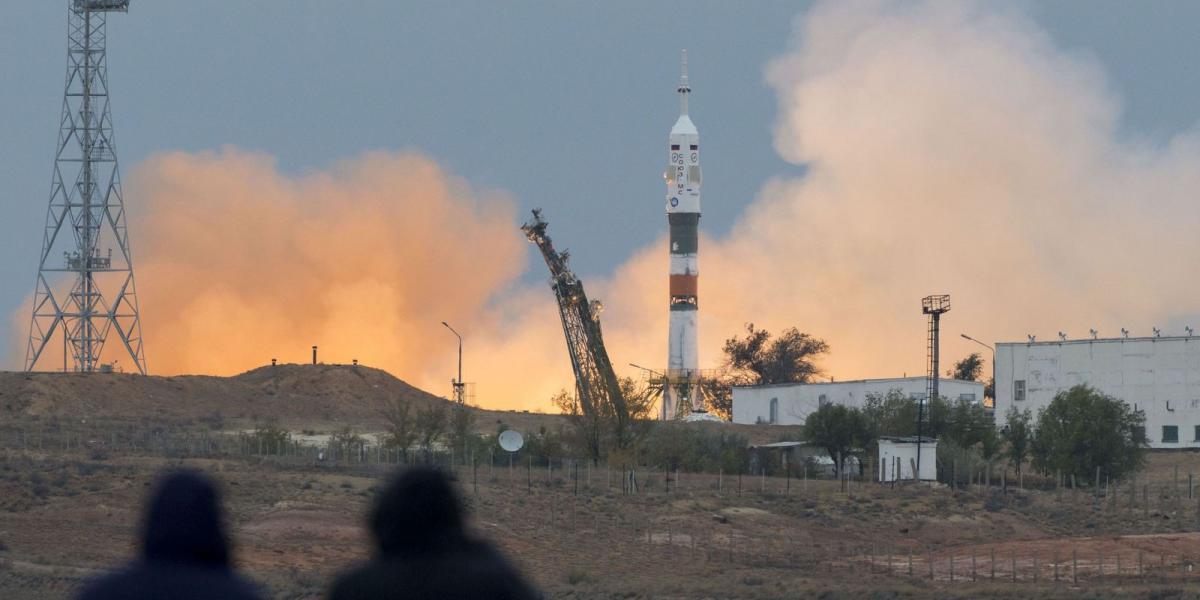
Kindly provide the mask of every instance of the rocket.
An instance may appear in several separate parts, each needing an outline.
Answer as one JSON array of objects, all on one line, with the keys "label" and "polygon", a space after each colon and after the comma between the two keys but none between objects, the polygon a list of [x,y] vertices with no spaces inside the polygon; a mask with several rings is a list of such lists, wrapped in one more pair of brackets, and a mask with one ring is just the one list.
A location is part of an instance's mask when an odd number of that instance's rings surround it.
[{"label": "rocket", "polygon": [[697,340],[698,293],[698,224],[700,216],[701,170],[699,160],[699,133],[688,114],[688,101],[691,90],[688,82],[686,49],[682,54],[681,77],[677,90],[680,102],[680,115],[670,132],[668,142],[668,165],[664,173],[666,185],[666,210],[669,227],[669,316],[668,362],[663,398],[661,419],[667,420],[692,413],[698,399],[699,383]]}]

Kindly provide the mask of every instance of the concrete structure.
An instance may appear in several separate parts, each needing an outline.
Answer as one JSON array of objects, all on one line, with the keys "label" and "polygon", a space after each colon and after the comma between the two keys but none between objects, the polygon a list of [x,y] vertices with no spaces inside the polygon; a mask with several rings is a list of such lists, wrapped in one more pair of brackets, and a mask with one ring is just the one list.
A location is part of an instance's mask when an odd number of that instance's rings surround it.
[{"label": "concrete structure", "polygon": [[[894,390],[910,398],[925,398],[927,391],[927,377],[913,377],[802,384],[785,384],[739,387],[733,389],[732,419],[734,423],[749,424],[760,423],[786,425],[802,425],[808,415],[827,402],[861,408],[869,395],[885,395]],[[962,398],[975,402],[982,402],[984,385],[980,382],[939,379],[939,395],[953,401]]]},{"label": "concrete structure", "polygon": [[681,79],[677,90],[680,100],[680,115],[669,133],[668,146],[668,166],[664,172],[666,187],[666,210],[669,227],[669,309],[668,360],[663,392],[661,418],[665,420],[686,416],[698,408],[700,374],[698,364],[697,333],[698,297],[698,223],[700,216],[700,195],[701,179],[698,130],[688,115],[688,100],[691,89],[688,81],[686,51],[682,55]]},{"label": "concrete structure", "polygon": [[920,456],[919,479],[923,481],[937,481],[936,451],[937,439],[922,437],[919,445],[916,436],[909,437],[880,437],[878,444],[878,466],[877,481],[885,483],[895,481],[914,481],[914,468],[917,462],[919,448]]},{"label": "concrete structure", "polygon": [[1002,425],[1010,408],[1029,409],[1035,419],[1039,410],[1045,408],[1058,393],[1079,384],[1085,384],[1122,400],[1145,413],[1147,441],[1152,448],[1200,448],[1200,337],[1166,337],[1115,338],[996,344],[995,365],[996,396],[995,417],[998,425]]}]

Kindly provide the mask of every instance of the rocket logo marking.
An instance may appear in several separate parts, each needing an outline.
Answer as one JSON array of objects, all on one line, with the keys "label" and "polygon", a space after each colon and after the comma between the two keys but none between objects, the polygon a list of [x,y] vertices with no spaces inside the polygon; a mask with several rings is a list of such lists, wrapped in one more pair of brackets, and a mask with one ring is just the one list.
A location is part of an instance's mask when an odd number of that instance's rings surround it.
[{"label": "rocket logo marking", "polygon": [[679,203],[679,201],[678,197],[673,197],[670,199],[670,203],[672,207],[677,207]]}]

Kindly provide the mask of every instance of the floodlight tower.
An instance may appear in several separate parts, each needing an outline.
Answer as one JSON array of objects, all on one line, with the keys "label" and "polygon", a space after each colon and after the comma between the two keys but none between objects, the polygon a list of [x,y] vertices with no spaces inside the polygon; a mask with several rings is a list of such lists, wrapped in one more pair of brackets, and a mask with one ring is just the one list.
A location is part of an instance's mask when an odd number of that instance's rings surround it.
[{"label": "floodlight tower", "polygon": [[54,338],[63,339],[63,370],[86,372],[111,369],[100,362],[108,335],[115,332],[138,373],[146,373],[137,296],[110,111],[106,66],[106,18],[110,12],[127,12],[129,0],[70,0],[68,18],[68,64],[60,128],[42,249],[39,262],[25,368],[33,371]]},{"label": "floodlight tower", "polygon": [[950,310],[950,295],[931,295],[922,299],[922,310],[923,314],[929,315],[927,359],[928,367],[927,392],[925,402],[918,404],[917,441],[917,451],[915,480],[920,481],[921,442],[925,403],[931,405],[938,396],[939,370],[940,316]]}]

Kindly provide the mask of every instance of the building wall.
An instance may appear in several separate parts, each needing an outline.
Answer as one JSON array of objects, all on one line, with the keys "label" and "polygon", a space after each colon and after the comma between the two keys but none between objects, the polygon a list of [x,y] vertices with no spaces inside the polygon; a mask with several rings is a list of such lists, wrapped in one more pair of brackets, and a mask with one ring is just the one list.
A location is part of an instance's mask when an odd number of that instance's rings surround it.
[{"label": "building wall", "polygon": [[[895,458],[900,458],[900,481],[913,481],[913,466],[917,457],[917,444],[913,442],[903,442],[881,439],[878,445],[878,459],[876,463],[878,468],[877,480],[881,482],[890,482],[896,479]],[[932,481],[937,480],[936,450],[937,441],[923,442],[920,448],[921,461],[919,467],[921,480]]]},{"label": "building wall", "polygon": [[[761,386],[739,387],[733,389],[732,421],[736,423],[749,424],[761,423],[785,425],[799,425],[825,401],[858,408],[862,407],[868,395],[885,395],[894,389],[909,397],[924,397],[926,390],[926,377],[910,377],[905,378],[878,379],[804,384],[785,384]],[[983,400],[983,383],[942,379],[939,382],[939,395],[951,400],[966,396],[977,403]],[[772,420],[772,401],[777,407]]]},{"label": "building wall", "polygon": [[[1085,384],[1122,400],[1145,413],[1147,440],[1153,448],[1200,448],[1197,435],[1200,424],[1200,337],[1164,337],[1025,343],[1001,343],[996,345],[996,421],[1001,427],[1009,410],[1015,406],[1020,410],[1029,409],[1036,420],[1038,411],[1046,407],[1058,393],[1079,384]],[[1164,426],[1176,426],[1177,442],[1164,441]],[[1025,400],[1016,399],[1022,386]]]}]

